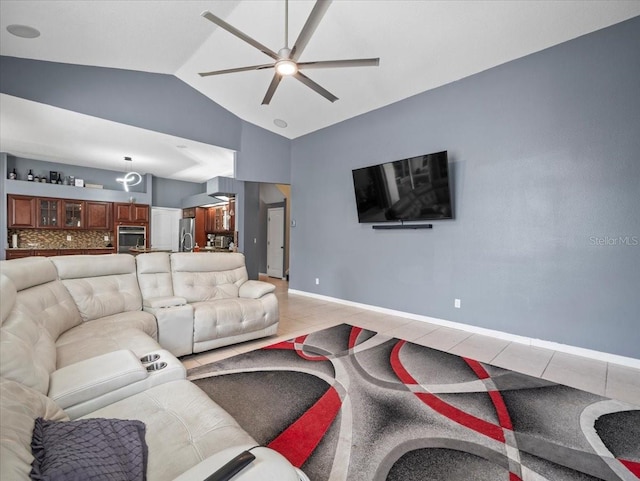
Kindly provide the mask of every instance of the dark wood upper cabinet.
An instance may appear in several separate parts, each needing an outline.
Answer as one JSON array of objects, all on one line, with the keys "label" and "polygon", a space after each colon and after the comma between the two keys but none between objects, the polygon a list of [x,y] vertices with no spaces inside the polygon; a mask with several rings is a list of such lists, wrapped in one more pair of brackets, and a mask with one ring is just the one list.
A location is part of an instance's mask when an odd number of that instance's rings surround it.
[{"label": "dark wood upper cabinet", "polygon": [[149,205],[144,205],[134,204],[132,209],[133,219],[134,222],[142,222],[149,223]]},{"label": "dark wood upper cabinet", "polygon": [[36,217],[36,206],[37,202],[35,197],[12,195],[7,195],[7,211],[8,228],[34,228],[37,226]]},{"label": "dark wood upper cabinet", "polygon": [[85,201],[85,228],[95,230],[112,230],[112,203],[107,202],[89,201]]},{"label": "dark wood upper cabinet", "polygon": [[150,210],[148,205],[141,204],[119,203],[115,203],[114,207],[115,223],[148,223],[150,215],[149,212]]},{"label": "dark wood upper cabinet", "polygon": [[50,229],[57,229],[61,227],[61,200],[57,199],[37,198],[36,205],[37,228]]}]

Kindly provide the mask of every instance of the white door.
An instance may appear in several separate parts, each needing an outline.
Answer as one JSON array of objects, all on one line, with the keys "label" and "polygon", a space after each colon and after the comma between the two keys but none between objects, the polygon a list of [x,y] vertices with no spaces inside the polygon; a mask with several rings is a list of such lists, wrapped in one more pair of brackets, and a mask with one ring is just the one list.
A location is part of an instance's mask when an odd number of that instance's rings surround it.
[{"label": "white door", "polygon": [[284,207],[268,208],[267,239],[267,276],[283,279],[284,253]]},{"label": "white door", "polygon": [[175,251],[178,251],[179,233],[179,221],[182,214],[181,209],[177,209],[152,207],[151,218],[151,248]]}]

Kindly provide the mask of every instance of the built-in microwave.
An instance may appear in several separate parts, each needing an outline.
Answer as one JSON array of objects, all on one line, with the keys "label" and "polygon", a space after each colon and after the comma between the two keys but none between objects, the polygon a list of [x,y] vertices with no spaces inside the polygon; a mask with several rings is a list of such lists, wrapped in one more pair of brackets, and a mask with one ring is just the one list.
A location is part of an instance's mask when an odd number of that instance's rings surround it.
[{"label": "built-in microwave", "polygon": [[117,253],[130,253],[131,248],[139,247],[146,248],[146,226],[133,226],[119,225],[117,228]]},{"label": "built-in microwave", "polygon": [[214,247],[219,248],[228,248],[229,244],[229,238],[226,236],[216,236],[213,242]]}]

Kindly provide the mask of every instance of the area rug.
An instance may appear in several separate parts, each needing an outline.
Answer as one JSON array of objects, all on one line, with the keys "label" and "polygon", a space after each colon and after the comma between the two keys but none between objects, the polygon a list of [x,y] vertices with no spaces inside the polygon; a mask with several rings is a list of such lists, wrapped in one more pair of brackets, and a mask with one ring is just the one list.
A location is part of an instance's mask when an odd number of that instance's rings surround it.
[{"label": "area rug", "polygon": [[423,481],[434,480],[515,481],[640,480],[640,406],[628,404],[401,340],[355,326],[343,324],[190,370],[187,375],[261,444],[277,450],[308,475],[312,481]]}]

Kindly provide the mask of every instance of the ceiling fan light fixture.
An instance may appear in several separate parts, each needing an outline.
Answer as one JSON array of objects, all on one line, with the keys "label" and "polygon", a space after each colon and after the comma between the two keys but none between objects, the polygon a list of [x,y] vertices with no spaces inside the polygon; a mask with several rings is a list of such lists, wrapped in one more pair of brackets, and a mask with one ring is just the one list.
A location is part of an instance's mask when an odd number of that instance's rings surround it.
[{"label": "ceiling fan light fixture", "polygon": [[298,71],[298,67],[296,63],[289,59],[283,59],[276,62],[275,67],[276,71],[279,75],[286,76],[294,75]]}]

